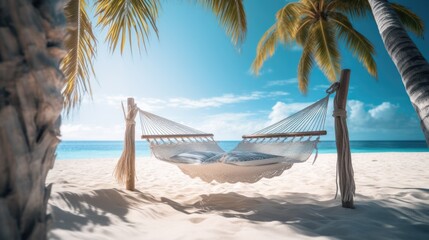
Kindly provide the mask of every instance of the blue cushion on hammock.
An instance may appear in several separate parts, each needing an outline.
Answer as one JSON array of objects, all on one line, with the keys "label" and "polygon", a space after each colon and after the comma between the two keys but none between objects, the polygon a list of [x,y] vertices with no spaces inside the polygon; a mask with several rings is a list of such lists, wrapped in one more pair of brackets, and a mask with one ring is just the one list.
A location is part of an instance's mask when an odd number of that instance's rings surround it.
[{"label": "blue cushion on hammock", "polygon": [[217,162],[221,159],[224,154],[224,153],[219,152],[205,151],[193,151],[189,152],[186,152],[175,155],[169,158],[175,163],[192,164],[201,164]]},{"label": "blue cushion on hammock", "polygon": [[253,152],[237,151],[234,151],[227,153],[222,159],[223,162],[229,164],[247,166],[255,166],[262,165],[273,164],[281,162],[284,158],[282,156],[267,154],[259,152]]}]

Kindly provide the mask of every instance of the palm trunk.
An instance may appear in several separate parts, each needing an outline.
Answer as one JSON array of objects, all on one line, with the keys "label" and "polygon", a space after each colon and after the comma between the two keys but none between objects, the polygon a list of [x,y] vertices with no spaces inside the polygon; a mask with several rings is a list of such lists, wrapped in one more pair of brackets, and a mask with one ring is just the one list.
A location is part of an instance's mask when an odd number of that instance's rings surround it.
[{"label": "palm trunk", "polygon": [[391,7],[387,0],[368,0],[370,5],[380,33],[386,49],[393,61],[401,76],[403,83],[410,98],[411,102],[417,113],[421,121],[421,126],[426,139],[427,144],[429,145],[429,64],[410,38],[402,25],[398,17]]},{"label": "palm trunk", "polygon": [[0,0],[0,141],[0,239],[46,239],[49,217],[46,213],[47,204],[50,193],[50,186],[45,187],[45,181],[48,171],[53,167],[56,147],[59,141],[60,114],[62,109],[63,101],[61,90],[64,84],[64,78],[62,73],[59,69],[59,61],[64,55],[62,44],[65,32],[65,20],[63,12],[64,0]]}]

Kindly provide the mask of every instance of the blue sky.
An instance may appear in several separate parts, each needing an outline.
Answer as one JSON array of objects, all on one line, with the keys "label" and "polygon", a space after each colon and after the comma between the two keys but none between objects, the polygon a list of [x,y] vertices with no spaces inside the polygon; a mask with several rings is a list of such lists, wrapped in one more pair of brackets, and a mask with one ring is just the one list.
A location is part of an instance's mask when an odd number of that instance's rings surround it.
[{"label": "blue sky", "polygon": [[[301,51],[298,47],[279,45],[275,55],[264,64],[261,74],[256,77],[250,73],[250,67],[255,55],[257,43],[262,35],[274,22],[276,12],[288,2],[277,0],[255,1],[245,1],[248,25],[247,38],[240,48],[234,47],[212,13],[200,6],[187,1],[164,1],[158,22],[159,40],[152,34],[146,52],[130,54],[127,50],[123,56],[117,53],[111,54],[107,45],[103,41],[105,35],[97,28],[98,46],[97,58],[94,63],[97,79],[93,84],[93,99],[86,98],[80,108],[62,122],[62,140],[122,140],[124,132],[124,122],[120,102],[125,101],[127,97],[134,97],[140,108],[207,132],[213,132],[217,140],[238,140],[244,134],[251,133],[290,114],[323,97],[330,83],[317,68],[312,71],[308,94],[304,96],[299,92],[296,81],[298,63]],[[351,84],[348,106],[348,121],[351,140],[423,140],[417,117],[408,98],[397,70],[386,52],[372,15],[364,19],[352,19],[353,25],[373,43],[377,53],[376,58],[379,76],[378,81],[371,77],[356,59],[341,45],[342,67],[351,69]],[[424,19],[425,24],[429,23],[429,17],[426,12],[429,4],[426,0],[401,1],[395,0],[411,9]],[[427,60],[429,56],[428,30],[422,40],[410,35]],[[329,134],[322,139],[333,140],[333,120],[329,116],[326,125]],[[137,124],[136,135],[140,135],[140,126]]]}]

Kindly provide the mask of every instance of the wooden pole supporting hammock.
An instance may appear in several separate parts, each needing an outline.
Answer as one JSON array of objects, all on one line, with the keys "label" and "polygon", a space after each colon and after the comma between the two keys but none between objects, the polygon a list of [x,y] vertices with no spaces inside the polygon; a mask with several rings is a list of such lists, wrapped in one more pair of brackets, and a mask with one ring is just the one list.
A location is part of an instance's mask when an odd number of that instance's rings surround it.
[{"label": "wooden pole supporting hammock", "polygon": [[342,206],[346,208],[354,208],[353,197],[355,193],[355,189],[354,174],[352,165],[348,130],[346,120],[346,106],[350,76],[350,69],[344,69],[341,73],[339,84],[334,101],[334,109],[333,116],[335,119],[335,132],[337,151],[337,170],[338,182],[341,194]]},{"label": "wooden pole supporting hammock", "polygon": [[[350,76],[350,69],[344,69],[341,73],[340,80],[327,91],[328,95],[336,91],[334,102],[335,133],[337,150],[337,182],[341,195],[342,206],[346,208],[354,208],[353,198],[355,193],[355,186],[353,169],[352,165],[348,132],[346,120],[346,106]],[[128,98],[128,111],[124,112],[126,123],[124,149],[122,154],[115,169],[115,176],[119,183],[126,183],[126,190],[135,190],[135,120],[138,110],[133,98]],[[199,138],[201,143],[210,140],[214,142],[212,134],[207,134],[183,125],[141,110],[150,121],[156,119],[164,128],[161,135],[157,133],[161,126],[154,126],[147,128],[142,138],[149,141],[159,139],[162,143],[164,138],[168,139],[172,138],[176,141],[185,138],[193,138],[197,143]],[[282,123],[282,121],[263,129],[252,135],[244,135],[243,139],[250,142],[252,139],[267,138],[280,138],[312,136],[326,135],[326,131],[322,130],[313,131],[309,130],[305,131],[294,131],[278,133],[271,133],[272,128],[280,128],[276,125]],[[319,108],[310,106],[300,112],[309,109],[320,116],[326,117],[326,113],[321,112]],[[329,96],[328,96],[312,105],[316,106],[322,106],[327,107]],[[303,117],[308,117],[306,112]],[[324,126],[324,122],[319,126]]]},{"label": "wooden pole supporting hammock", "polygon": [[124,117],[126,122],[126,126],[124,144],[124,149],[122,154],[115,169],[114,174],[118,182],[126,185],[126,189],[133,191],[135,190],[135,118],[137,114],[138,110],[137,106],[134,101],[134,98],[127,98],[127,113],[124,108]]}]

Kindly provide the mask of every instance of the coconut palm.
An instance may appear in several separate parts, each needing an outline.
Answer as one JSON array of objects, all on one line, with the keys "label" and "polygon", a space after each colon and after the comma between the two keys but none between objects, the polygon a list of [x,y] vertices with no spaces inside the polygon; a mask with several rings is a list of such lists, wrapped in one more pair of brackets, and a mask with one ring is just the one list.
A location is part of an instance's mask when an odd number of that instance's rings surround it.
[{"label": "coconut palm", "polygon": [[422,21],[415,13],[401,5],[384,0],[342,0],[339,7],[350,14],[351,16],[364,17],[371,12],[374,17],[384,44],[386,49],[397,69],[400,75],[407,93],[414,108],[417,113],[420,120],[421,127],[428,145],[429,145],[429,64],[409,36],[406,30],[411,31],[419,37],[423,37],[424,29],[424,25]]},{"label": "coconut palm", "polygon": [[276,47],[278,43],[290,44],[295,42],[301,46],[303,50],[298,67],[298,80],[299,88],[304,94],[307,90],[309,79],[309,74],[315,62],[330,81],[335,81],[340,71],[340,54],[338,44],[338,39],[346,41],[346,45],[365,67],[372,76],[377,76],[376,64],[373,57],[375,53],[373,46],[364,36],[354,29],[350,21],[343,11],[339,11],[336,7],[336,1],[310,0],[303,0],[298,2],[288,3],[276,13],[276,23],[268,29],[262,37],[257,48],[257,54],[252,65],[252,70],[257,74],[268,57],[273,55]]},{"label": "coconut palm", "polygon": [[419,21],[411,21],[406,25],[402,25],[401,22],[404,23],[404,18],[409,19],[409,16],[413,16],[412,11],[404,12],[400,12],[396,11],[398,5],[390,3],[386,0],[368,0],[371,9],[386,49],[393,61],[400,75],[408,95],[413,106],[419,117],[421,127],[429,147],[429,64],[420,51],[416,46],[407,33],[404,27],[411,26],[420,37],[423,33],[423,24]]},{"label": "coconut palm", "polygon": [[36,2],[24,0],[0,0],[0,22],[2,22],[0,48],[0,201],[0,239],[46,239],[47,223],[50,217],[46,215],[47,202],[49,198],[51,186],[45,186],[45,180],[48,170],[53,166],[56,147],[59,141],[59,135],[60,115],[63,103],[61,89],[64,84],[63,75],[58,67],[59,63],[65,52],[62,48],[62,44],[66,22],[62,11],[63,5],[61,1],[41,0]]},{"label": "coconut palm", "polygon": [[[302,0],[300,1],[286,4],[283,8],[278,11],[276,15],[276,23],[267,30],[260,40],[257,49],[257,53],[252,65],[252,69],[254,73],[258,74],[263,64],[269,57],[273,55],[278,43],[289,44],[295,43],[301,46],[303,50],[298,67],[298,82],[300,90],[305,93],[307,90],[309,79],[309,74],[315,62],[330,81],[335,81],[340,71],[340,54],[338,46],[338,40],[344,40],[348,49],[354,54],[372,76],[377,77],[377,73],[376,64],[373,57],[375,53],[373,45],[361,34],[357,30],[353,28],[348,16],[361,16],[369,9],[364,7],[363,0]],[[411,29],[421,34],[421,20],[415,15],[407,15],[410,11],[403,6],[395,4],[395,10],[403,16],[403,21]]]},{"label": "coconut palm", "polygon": [[[61,67],[66,77],[67,83],[63,91],[64,99],[64,106],[67,113],[79,105],[85,94],[92,95],[91,89],[90,76],[94,75],[93,63],[96,51],[96,37],[93,32],[92,26],[87,13],[87,5],[86,0],[70,0],[65,7],[65,14],[70,25],[69,32],[69,36],[65,42],[68,52],[62,63]],[[125,46],[129,45],[131,52],[133,44],[132,39],[136,39],[137,47],[140,53],[141,44],[145,50],[151,30],[158,36],[158,31],[156,23],[160,6],[160,0],[99,0],[94,3],[97,20],[97,26],[108,30],[105,39],[113,53],[119,45],[121,54],[124,52]],[[247,24],[242,0],[193,0],[197,3],[211,10],[218,18],[220,24],[224,27],[227,34],[231,39],[234,44],[239,44],[244,40]]]},{"label": "coconut palm", "polygon": [[[61,117],[64,99],[71,107],[76,105],[82,97],[82,93],[90,92],[88,77],[93,72],[91,63],[95,53],[94,46],[96,42],[86,10],[86,2],[82,0],[40,0],[36,1],[20,0],[0,0],[1,39],[0,44],[0,221],[0,239],[45,239],[50,218],[46,213],[51,186],[45,186],[45,181],[48,171],[53,167],[56,148],[59,141]],[[99,25],[107,29],[107,41],[113,50],[118,46],[123,50],[127,39],[129,44],[133,34],[140,43],[145,43],[151,27],[157,33],[156,24],[157,11],[159,4],[159,0],[97,0],[96,7]],[[242,0],[200,0],[199,3],[211,8],[234,43],[243,41],[246,30],[246,23]],[[66,55],[64,59],[59,69],[61,59]],[[63,88],[66,95],[62,96]],[[68,36],[64,42],[66,32]]]}]

